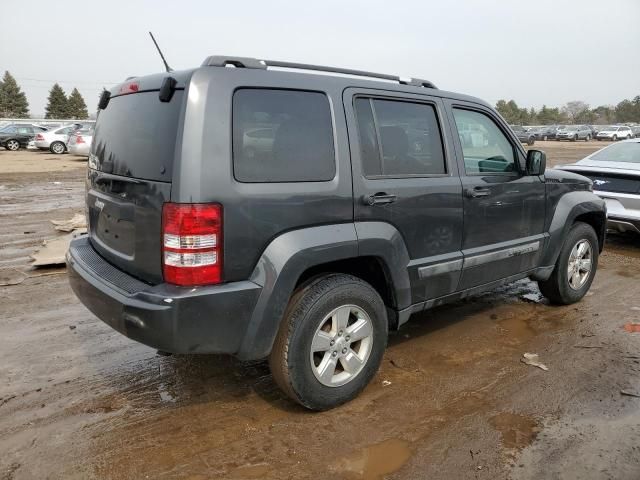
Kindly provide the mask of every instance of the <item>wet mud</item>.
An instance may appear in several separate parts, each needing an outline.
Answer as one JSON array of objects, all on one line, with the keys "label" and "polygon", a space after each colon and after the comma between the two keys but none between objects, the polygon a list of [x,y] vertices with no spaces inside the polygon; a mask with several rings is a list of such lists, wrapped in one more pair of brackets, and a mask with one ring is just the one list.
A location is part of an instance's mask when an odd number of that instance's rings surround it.
[{"label": "wet mud", "polygon": [[[339,479],[437,479],[640,478],[640,399],[619,392],[640,390],[640,334],[624,328],[640,321],[640,237],[610,234],[592,290],[581,303],[564,307],[550,306],[528,279],[465,301],[436,308],[415,317],[390,339],[380,372],[357,399],[331,412],[309,413],[286,399],[273,383],[265,362],[242,363],[222,356],[159,356],[151,349],[133,342],[101,323],[77,301],[68,286],[64,268],[33,270],[27,260],[42,240],[59,237],[49,220],[64,220],[82,211],[84,171],[76,165],[51,171],[2,172],[3,150],[0,155],[0,277],[20,280],[0,288],[0,480],[59,478],[82,479],[334,478]],[[537,352],[548,372],[519,362],[524,352]],[[569,143],[556,147],[561,157],[580,158],[589,142],[572,151]]]}]

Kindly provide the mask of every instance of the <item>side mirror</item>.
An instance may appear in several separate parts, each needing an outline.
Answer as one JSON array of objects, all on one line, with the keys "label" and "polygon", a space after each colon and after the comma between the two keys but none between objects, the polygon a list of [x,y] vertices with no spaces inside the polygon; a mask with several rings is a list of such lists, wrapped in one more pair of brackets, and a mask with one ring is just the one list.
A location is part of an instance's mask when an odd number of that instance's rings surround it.
[{"label": "side mirror", "polygon": [[546,169],[546,153],[540,150],[536,150],[532,149],[527,151],[526,166],[526,171],[527,175],[534,176],[543,175]]}]

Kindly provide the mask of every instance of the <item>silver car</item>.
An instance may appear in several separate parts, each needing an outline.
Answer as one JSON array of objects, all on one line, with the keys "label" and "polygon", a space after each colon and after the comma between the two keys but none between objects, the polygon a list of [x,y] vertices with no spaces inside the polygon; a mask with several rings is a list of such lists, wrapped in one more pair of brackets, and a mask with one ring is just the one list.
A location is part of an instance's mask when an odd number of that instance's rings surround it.
[{"label": "silver car", "polygon": [[69,136],[67,142],[67,149],[69,154],[82,156],[86,156],[88,157],[93,137],[93,129],[83,129],[72,132]]},{"label": "silver car", "polygon": [[593,192],[603,198],[607,205],[608,227],[620,231],[631,231],[640,233],[640,139],[632,139],[616,143],[602,149],[573,164],[558,166],[557,168],[580,174],[589,178],[593,181]]}]

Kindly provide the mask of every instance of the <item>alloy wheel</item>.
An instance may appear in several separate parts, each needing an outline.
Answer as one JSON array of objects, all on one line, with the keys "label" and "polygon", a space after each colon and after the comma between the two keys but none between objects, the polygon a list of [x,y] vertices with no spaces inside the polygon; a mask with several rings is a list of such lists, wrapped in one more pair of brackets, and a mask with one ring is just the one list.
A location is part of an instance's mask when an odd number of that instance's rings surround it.
[{"label": "alloy wheel", "polygon": [[363,369],[371,353],[373,342],[373,324],[368,314],[360,307],[353,305],[344,305],[335,309],[322,319],[313,337],[310,354],[310,364],[314,375],[321,384],[331,387],[338,387],[344,385],[354,379]]},{"label": "alloy wheel", "polygon": [[578,290],[584,286],[590,276],[593,264],[593,256],[592,247],[589,241],[585,239],[581,239],[576,243],[572,249],[568,260],[567,275],[569,286],[574,290]]},{"label": "alloy wheel", "polygon": [[17,151],[19,148],[19,142],[15,140],[9,140],[6,144],[7,149],[11,151]]}]

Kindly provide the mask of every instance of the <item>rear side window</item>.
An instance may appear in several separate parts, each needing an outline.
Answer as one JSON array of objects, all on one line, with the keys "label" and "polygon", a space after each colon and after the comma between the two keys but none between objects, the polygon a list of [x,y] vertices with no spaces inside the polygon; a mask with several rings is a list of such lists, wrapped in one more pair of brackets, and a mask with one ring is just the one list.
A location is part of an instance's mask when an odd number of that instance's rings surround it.
[{"label": "rear side window", "polygon": [[432,105],[419,103],[365,98],[356,98],[354,106],[358,123],[363,172],[366,177],[416,175],[441,175],[446,173],[443,145],[435,109]]},{"label": "rear side window", "polygon": [[336,170],[331,112],[328,99],[324,93],[303,91],[266,89],[239,89],[233,95],[233,153],[234,175],[239,182],[285,182],[328,181],[334,178]]}]

